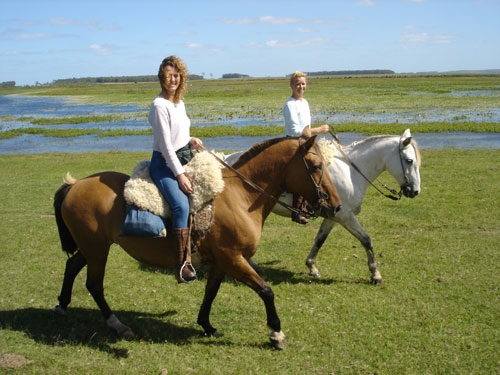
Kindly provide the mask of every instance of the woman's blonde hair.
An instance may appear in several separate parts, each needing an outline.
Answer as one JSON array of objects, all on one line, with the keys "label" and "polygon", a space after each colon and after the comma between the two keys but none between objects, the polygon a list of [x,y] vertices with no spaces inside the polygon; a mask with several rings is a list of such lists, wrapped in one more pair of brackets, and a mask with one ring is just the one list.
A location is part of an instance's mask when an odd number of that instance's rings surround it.
[{"label": "woman's blonde hair", "polygon": [[167,82],[168,76],[165,71],[166,66],[170,66],[174,68],[178,71],[180,78],[180,82],[178,87],[174,95],[173,102],[176,103],[183,99],[183,96],[186,90],[187,86],[188,73],[186,64],[178,57],[173,55],[165,58],[162,62],[159,68],[158,75],[159,81],[162,88],[165,92],[167,88]]},{"label": "woman's blonde hair", "polygon": [[307,76],[307,74],[300,71],[297,71],[291,75],[290,80],[290,85],[292,85],[294,84],[296,79],[304,77],[305,79]]}]

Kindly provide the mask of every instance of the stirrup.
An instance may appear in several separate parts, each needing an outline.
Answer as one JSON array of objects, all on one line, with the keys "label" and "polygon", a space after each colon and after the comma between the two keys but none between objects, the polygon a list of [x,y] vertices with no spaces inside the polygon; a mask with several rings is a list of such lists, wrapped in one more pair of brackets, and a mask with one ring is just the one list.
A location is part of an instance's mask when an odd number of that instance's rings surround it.
[{"label": "stirrup", "polygon": [[[185,261],[181,267],[179,268],[179,272],[177,276],[178,283],[189,283],[195,280],[196,280],[197,276],[195,268],[194,268],[190,262]],[[186,267],[193,275],[186,279],[182,277],[183,272]]]}]

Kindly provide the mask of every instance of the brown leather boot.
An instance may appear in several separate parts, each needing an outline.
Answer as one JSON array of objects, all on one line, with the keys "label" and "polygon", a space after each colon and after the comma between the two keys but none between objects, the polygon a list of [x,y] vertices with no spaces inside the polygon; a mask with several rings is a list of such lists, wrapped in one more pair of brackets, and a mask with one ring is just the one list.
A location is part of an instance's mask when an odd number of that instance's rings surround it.
[{"label": "brown leather boot", "polygon": [[179,283],[187,283],[196,280],[196,272],[194,268],[191,263],[191,245],[190,232],[189,228],[175,228],[174,231],[176,236],[178,249],[178,259],[176,273],[176,278]]},{"label": "brown leather boot", "polygon": [[[293,193],[293,202],[292,204],[293,208],[302,210],[304,205],[305,201],[303,197],[297,194]],[[305,217],[297,213],[293,212],[292,213],[292,221],[296,222],[300,224],[307,224],[309,220]]]}]

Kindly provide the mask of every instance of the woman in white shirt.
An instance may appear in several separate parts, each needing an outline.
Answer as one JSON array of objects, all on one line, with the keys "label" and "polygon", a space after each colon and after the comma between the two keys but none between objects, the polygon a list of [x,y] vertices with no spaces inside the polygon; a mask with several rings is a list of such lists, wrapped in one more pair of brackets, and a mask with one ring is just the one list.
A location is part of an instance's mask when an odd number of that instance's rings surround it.
[{"label": "woman in white shirt", "polygon": [[202,140],[190,136],[190,120],[187,116],[183,100],[183,95],[186,89],[186,83],[188,76],[186,64],[177,56],[169,56],[162,61],[158,74],[161,87],[161,91],[151,104],[148,118],[151,125],[154,139],[150,168],[151,177],[169,204],[172,211],[172,226],[177,240],[178,256],[176,277],[179,283],[192,281],[196,279],[196,271],[189,261],[191,248],[189,221],[189,202],[188,195],[194,191],[190,181],[185,174],[184,166],[192,157],[192,149],[199,149],[202,145]]},{"label": "woman in white shirt", "polygon": [[[311,135],[329,132],[329,126],[325,124],[314,128],[311,127],[311,117],[309,105],[307,101],[303,96],[307,86],[306,74],[297,70],[290,78],[290,87],[292,90],[292,95],[285,103],[283,107],[283,113],[285,124],[285,132],[287,136],[301,136],[304,129],[309,128]],[[299,209],[305,210],[307,204],[303,197],[294,193],[293,196],[293,207]],[[292,220],[300,224],[307,224],[308,220],[303,216],[296,213],[292,213]]]}]

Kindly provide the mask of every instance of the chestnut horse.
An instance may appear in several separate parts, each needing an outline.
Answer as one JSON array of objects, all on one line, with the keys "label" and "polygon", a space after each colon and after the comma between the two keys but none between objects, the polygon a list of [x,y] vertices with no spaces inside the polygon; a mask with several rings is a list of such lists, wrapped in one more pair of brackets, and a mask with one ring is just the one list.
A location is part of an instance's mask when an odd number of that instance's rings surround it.
[{"label": "chestnut horse", "polygon": [[[269,285],[257,274],[248,261],[255,253],[261,237],[264,222],[284,190],[300,194],[313,204],[316,213],[324,217],[333,217],[340,207],[340,198],[331,180],[314,137],[277,138],[259,143],[247,151],[231,169],[223,167],[222,174],[225,184],[224,190],[213,198],[214,219],[210,228],[204,235],[192,238],[202,260],[211,267],[197,321],[207,336],[216,335],[216,329],[211,325],[210,316],[211,307],[225,275],[229,275],[253,289],[264,302],[268,325],[271,329],[270,340],[276,349],[284,348],[284,336],[274,302],[274,294]],[[118,320],[105,300],[103,286],[105,268],[111,244],[117,243],[131,256],[143,264],[163,268],[175,268],[175,238],[170,234],[162,238],[144,238],[119,236],[126,212],[126,205],[123,194],[125,183],[130,176],[116,172],[101,172],[79,180],[66,181],[55,194],[54,207],[62,247],[71,257],[67,260],[61,292],[58,298],[59,304],[53,311],[64,316],[70,303],[74,280],[83,267],[87,266],[86,286],[97,304],[107,324],[123,337],[133,336],[132,330]],[[256,189],[256,185],[264,190]]]}]

